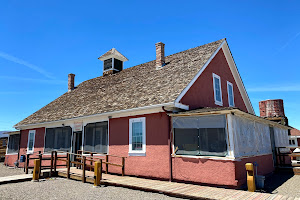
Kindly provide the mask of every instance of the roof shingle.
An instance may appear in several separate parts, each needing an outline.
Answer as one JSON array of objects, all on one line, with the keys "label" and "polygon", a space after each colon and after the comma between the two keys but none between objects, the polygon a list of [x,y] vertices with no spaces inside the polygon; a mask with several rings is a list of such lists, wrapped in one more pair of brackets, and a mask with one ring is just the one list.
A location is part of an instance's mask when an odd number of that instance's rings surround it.
[{"label": "roof shingle", "polygon": [[183,89],[187,86],[197,73],[204,65],[225,39],[217,41],[174,54],[166,57],[166,65],[157,71],[155,64],[155,60],[126,69],[116,74],[106,76],[102,76],[82,82],[72,92],[67,92],[58,98],[39,110],[17,124],[15,126],[41,123],[97,114],[146,106],[171,102],[174,102]]}]

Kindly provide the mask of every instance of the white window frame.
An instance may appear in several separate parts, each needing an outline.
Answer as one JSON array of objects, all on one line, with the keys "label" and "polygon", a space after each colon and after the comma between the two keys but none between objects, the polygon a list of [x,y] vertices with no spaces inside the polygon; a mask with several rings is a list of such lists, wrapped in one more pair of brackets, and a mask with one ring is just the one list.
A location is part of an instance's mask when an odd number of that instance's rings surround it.
[{"label": "white window frame", "polygon": [[[129,119],[129,156],[145,156],[146,154],[146,118],[144,117],[140,117],[142,118],[135,118]],[[132,150],[132,124],[135,122],[142,122],[143,135],[143,139],[142,150]]]},{"label": "white window frame", "polygon": [[[34,150],[35,140],[35,136],[36,130],[29,130],[28,135],[27,150],[27,154],[33,154]],[[32,132],[34,134],[33,139],[33,143],[32,150],[29,150],[30,135]]]},{"label": "white window frame", "polygon": [[[222,95],[221,80],[220,76],[217,75],[213,73],[213,82],[214,96],[215,104],[221,106],[223,106]],[[215,82],[215,78],[219,79],[219,83],[220,89],[219,87],[220,91],[221,101],[218,101],[216,98],[216,93]]]},{"label": "white window frame", "polygon": [[[233,84],[231,82],[227,81],[227,89],[228,99],[228,103],[229,107],[234,107],[235,106],[234,95]],[[233,105],[230,105],[230,101],[229,90],[229,84],[232,88],[232,99]]]}]

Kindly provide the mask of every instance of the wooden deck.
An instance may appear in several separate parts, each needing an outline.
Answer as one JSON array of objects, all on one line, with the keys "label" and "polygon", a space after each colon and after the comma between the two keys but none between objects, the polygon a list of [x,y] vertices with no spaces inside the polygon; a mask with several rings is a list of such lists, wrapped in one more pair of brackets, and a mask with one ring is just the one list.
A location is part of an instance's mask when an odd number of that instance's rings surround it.
[{"label": "wooden deck", "polygon": [[0,177],[0,185],[2,184],[13,183],[27,181],[32,180],[33,175],[31,174],[22,174],[20,175],[8,176],[4,177]]},{"label": "wooden deck", "polygon": [[[237,199],[246,199],[265,200],[263,199],[276,200],[286,199],[293,200],[300,200],[300,198],[296,198],[284,196],[276,194],[261,193],[238,190],[227,189],[212,187],[189,184],[172,182],[155,180],[134,177],[126,176],[120,176],[107,174],[103,174],[101,182],[102,185],[109,185],[129,188],[141,190],[151,192],[156,192],[161,193],[172,196],[194,199],[222,199],[226,200]],[[70,179],[82,180],[82,170],[72,167],[70,170]],[[86,171],[86,182],[93,183],[94,181],[94,172]],[[58,175],[63,177],[67,177],[67,169],[58,169]]]}]

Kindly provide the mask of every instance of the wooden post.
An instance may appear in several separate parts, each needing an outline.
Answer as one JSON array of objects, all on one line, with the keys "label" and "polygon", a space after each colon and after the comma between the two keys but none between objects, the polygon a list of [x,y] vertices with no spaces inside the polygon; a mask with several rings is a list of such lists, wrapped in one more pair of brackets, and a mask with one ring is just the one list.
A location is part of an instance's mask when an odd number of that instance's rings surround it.
[{"label": "wooden post", "polygon": [[122,157],[122,176],[124,176],[125,172],[125,157]]},{"label": "wooden post", "polygon": [[255,192],[256,188],[255,181],[254,168],[252,163],[246,163],[245,165],[247,172],[247,181],[248,191],[251,192]]},{"label": "wooden post", "polygon": [[53,163],[54,157],[53,159],[54,153],[54,151],[51,151],[51,157],[50,170],[50,177],[54,176],[53,175]]},{"label": "wooden post", "polygon": [[85,183],[85,179],[86,181],[85,176],[85,168],[86,162],[86,158],[84,155],[82,158],[83,162],[82,169],[83,170],[82,173],[82,182]]},{"label": "wooden post", "polygon": [[57,174],[57,151],[55,151],[54,154],[54,173],[56,177]]},{"label": "wooden post", "polygon": [[[93,157],[93,153],[90,153],[92,160],[91,158],[90,165],[92,166],[93,164],[93,160],[92,162]],[[90,169],[91,172],[92,168],[91,166]]]},{"label": "wooden post", "polygon": [[106,161],[105,159],[106,165],[106,172],[105,172],[107,175],[108,171],[108,163],[107,165],[108,161],[108,155],[106,155]]},{"label": "wooden post", "polygon": [[102,167],[100,162],[95,162],[94,169],[94,187],[96,187],[100,186],[101,182],[100,184]]},{"label": "wooden post", "polygon": [[26,157],[26,174],[28,174],[29,161],[30,155],[31,154],[27,154]]},{"label": "wooden post", "polygon": [[33,181],[38,181],[39,179],[40,165],[40,159],[35,159],[34,162],[33,178]]},{"label": "wooden post", "polygon": [[41,151],[38,152],[39,154],[40,166],[39,171],[40,177],[41,175],[42,161],[42,156]]},{"label": "wooden post", "polygon": [[67,177],[69,180],[70,176],[70,155],[68,152],[66,158],[67,156]]}]

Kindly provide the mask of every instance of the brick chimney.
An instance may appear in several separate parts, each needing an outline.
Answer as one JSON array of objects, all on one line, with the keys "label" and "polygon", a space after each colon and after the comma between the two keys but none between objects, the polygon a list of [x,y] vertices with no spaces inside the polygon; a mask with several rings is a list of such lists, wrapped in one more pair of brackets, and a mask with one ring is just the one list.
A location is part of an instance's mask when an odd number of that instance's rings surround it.
[{"label": "brick chimney", "polygon": [[283,100],[281,99],[275,99],[271,100],[268,100],[260,101],[259,104],[260,117],[266,118],[266,119],[277,122],[284,125],[288,125],[288,119],[285,115],[284,111],[284,107]]},{"label": "brick chimney", "polygon": [[165,64],[165,57],[164,48],[165,44],[161,42],[159,42],[155,44],[156,48],[156,67],[163,67]]},{"label": "brick chimney", "polygon": [[74,88],[74,84],[75,74],[70,73],[69,75],[68,73],[68,92],[72,91]]}]

